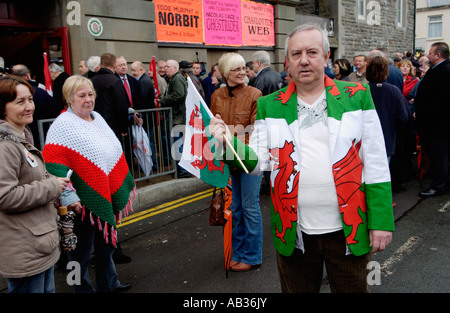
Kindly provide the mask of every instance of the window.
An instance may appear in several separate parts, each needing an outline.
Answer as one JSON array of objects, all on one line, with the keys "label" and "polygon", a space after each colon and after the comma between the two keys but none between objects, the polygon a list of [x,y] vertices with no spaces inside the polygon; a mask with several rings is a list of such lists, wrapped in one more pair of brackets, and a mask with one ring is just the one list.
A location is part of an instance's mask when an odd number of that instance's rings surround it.
[{"label": "window", "polygon": [[358,19],[361,20],[365,20],[366,16],[366,1],[364,0],[358,0]]},{"label": "window", "polygon": [[396,18],[397,26],[403,26],[403,0],[397,0],[397,7]]},{"label": "window", "polygon": [[442,16],[429,16],[428,19],[428,37],[431,38],[437,38],[442,37]]}]

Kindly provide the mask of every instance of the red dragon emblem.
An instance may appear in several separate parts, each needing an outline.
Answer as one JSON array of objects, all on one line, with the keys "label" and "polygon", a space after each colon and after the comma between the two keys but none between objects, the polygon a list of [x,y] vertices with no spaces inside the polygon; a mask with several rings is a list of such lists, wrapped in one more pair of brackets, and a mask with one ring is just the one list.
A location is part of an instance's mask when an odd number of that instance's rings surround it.
[{"label": "red dragon emblem", "polygon": [[[297,163],[290,156],[293,152],[294,146],[292,141],[287,143],[287,140],[282,148],[275,148],[270,150],[270,158],[275,161],[275,165],[273,171],[278,170],[274,183],[274,187],[271,191],[275,213],[280,215],[281,225],[281,233],[277,227],[276,230],[276,236],[281,239],[283,243],[286,243],[284,236],[287,229],[292,229],[292,223],[297,221],[297,195],[299,175],[294,171],[294,167]],[[289,183],[292,175],[294,175],[293,179],[292,188],[289,188]]]},{"label": "red dragon emblem", "polygon": [[224,163],[220,161],[220,166],[217,166],[214,162],[215,159],[210,146],[206,133],[202,117],[201,116],[200,111],[197,105],[194,105],[194,109],[191,113],[190,118],[188,124],[196,130],[201,131],[201,133],[194,133],[191,139],[191,154],[198,158],[195,161],[191,162],[192,165],[200,170],[206,168],[211,172],[219,170],[223,175]]},{"label": "red dragon emblem", "polygon": [[361,189],[362,163],[359,157],[359,151],[361,147],[361,140],[355,146],[355,140],[353,140],[352,145],[345,157],[333,165],[333,173],[336,186],[336,190],[338,195],[338,201],[340,212],[343,216],[343,220],[345,224],[352,227],[352,232],[347,237],[347,244],[354,244],[358,242],[355,239],[358,226],[364,222],[358,212],[358,208],[360,208],[362,212],[366,212],[366,208],[365,201],[361,201],[365,196],[364,192]]},{"label": "red dragon emblem", "polygon": [[[330,94],[334,96],[338,96],[340,93],[335,83],[334,84],[334,80],[326,76],[325,77],[325,87],[329,92]],[[330,89],[327,89],[328,88]]]},{"label": "red dragon emblem", "polygon": [[282,104],[286,104],[295,90],[296,90],[296,87],[293,81],[287,88],[285,92],[284,93],[281,89],[277,95],[276,96],[275,101],[281,101]]},{"label": "red dragon emblem", "polygon": [[346,91],[346,93],[349,93],[349,98],[350,98],[356,94],[356,92],[361,91],[366,91],[367,89],[360,83],[353,83],[357,86],[345,86],[344,89],[348,89]]}]

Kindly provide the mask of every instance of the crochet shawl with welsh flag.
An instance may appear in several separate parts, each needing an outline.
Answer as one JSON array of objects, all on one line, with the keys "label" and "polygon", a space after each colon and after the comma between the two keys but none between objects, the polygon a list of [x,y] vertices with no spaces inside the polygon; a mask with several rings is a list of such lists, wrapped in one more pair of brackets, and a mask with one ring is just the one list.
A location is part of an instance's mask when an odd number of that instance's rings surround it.
[{"label": "crochet shawl with welsh flag", "polygon": [[120,142],[104,119],[95,111],[91,113],[94,118],[90,123],[78,117],[70,110],[61,114],[52,124],[47,134],[46,143],[42,152],[48,172],[56,176],[65,177],[68,171],[72,169],[71,181],[83,207],[83,219],[85,214],[85,209],[89,212],[92,225],[96,224],[103,231],[105,239],[108,243],[108,228],[111,232],[112,244],[116,243],[116,223],[121,220],[123,210],[125,216],[132,211],[132,205],[131,192],[136,195],[135,183],[129,170]]}]

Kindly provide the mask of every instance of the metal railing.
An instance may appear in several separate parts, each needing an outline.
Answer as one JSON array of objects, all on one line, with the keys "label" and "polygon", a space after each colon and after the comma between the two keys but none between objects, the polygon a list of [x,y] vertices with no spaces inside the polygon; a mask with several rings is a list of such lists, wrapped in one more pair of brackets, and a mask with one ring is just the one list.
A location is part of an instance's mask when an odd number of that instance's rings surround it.
[{"label": "metal railing", "polygon": [[[128,127],[128,136],[122,137],[120,141],[131,173],[136,182],[150,179],[165,175],[174,174],[174,177],[177,178],[177,168],[176,161],[172,156],[173,138],[171,132],[173,128],[172,108],[157,108],[153,109],[137,110],[143,120],[143,127],[149,138],[152,155],[152,161],[153,165],[152,170],[149,175],[145,175],[138,161],[133,152],[133,139],[131,126]],[[56,119],[44,119],[38,121],[39,140],[42,148],[44,147],[46,134],[51,124]]]}]

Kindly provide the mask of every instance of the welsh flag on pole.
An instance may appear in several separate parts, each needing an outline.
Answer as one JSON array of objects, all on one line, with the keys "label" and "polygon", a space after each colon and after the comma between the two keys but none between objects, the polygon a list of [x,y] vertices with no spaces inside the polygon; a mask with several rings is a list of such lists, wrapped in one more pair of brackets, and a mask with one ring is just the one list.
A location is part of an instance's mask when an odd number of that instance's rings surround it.
[{"label": "welsh flag on pole", "polygon": [[45,80],[45,88],[48,94],[52,96],[53,96],[52,83],[51,77],[49,69],[49,64],[48,60],[47,53],[44,52],[43,54],[44,64],[43,69]]},{"label": "welsh flag on pole", "polygon": [[184,138],[183,151],[182,158],[178,164],[192,174],[201,179],[206,183],[216,187],[223,188],[227,186],[230,176],[230,172],[228,166],[214,157],[215,147],[216,140],[212,137],[208,130],[210,120],[213,116],[211,112],[200,95],[189,77],[187,78],[188,86],[188,90],[186,100],[186,124]]}]

